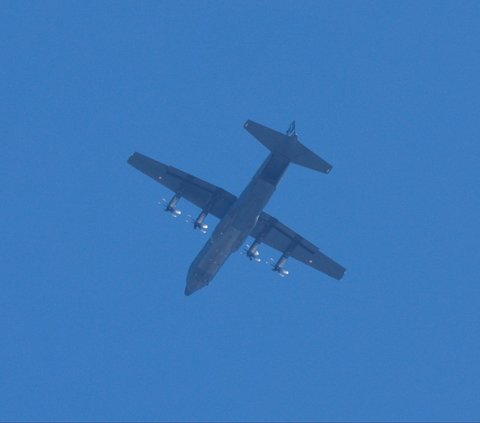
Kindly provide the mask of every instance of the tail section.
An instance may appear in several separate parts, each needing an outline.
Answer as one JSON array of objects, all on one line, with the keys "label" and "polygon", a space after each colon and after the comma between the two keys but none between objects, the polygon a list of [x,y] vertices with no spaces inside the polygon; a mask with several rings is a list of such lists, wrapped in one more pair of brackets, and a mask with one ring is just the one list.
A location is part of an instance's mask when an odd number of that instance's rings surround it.
[{"label": "tail section", "polygon": [[251,134],[274,154],[283,156],[289,159],[292,163],[325,173],[329,173],[333,169],[331,165],[299,142],[298,137],[295,132],[295,122],[292,122],[286,134],[281,133],[248,119],[244,126],[247,131]]}]

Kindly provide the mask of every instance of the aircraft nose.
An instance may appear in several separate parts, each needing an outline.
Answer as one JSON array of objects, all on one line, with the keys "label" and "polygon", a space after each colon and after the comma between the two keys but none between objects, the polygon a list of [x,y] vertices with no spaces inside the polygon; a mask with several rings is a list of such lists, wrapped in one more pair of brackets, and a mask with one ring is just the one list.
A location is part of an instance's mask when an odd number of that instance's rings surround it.
[{"label": "aircraft nose", "polygon": [[198,269],[190,269],[187,278],[187,282],[186,287],[184,292],[186,296],[190,296],[191,294],[207,285],[214,276],[202,270],[197,268]]},{"label": "aircraft nose", "polygon": [[192,286],[187,284],[187,285],[184,292],[185,296],[190,296],[194,291],[195,293],[195,291]]}]

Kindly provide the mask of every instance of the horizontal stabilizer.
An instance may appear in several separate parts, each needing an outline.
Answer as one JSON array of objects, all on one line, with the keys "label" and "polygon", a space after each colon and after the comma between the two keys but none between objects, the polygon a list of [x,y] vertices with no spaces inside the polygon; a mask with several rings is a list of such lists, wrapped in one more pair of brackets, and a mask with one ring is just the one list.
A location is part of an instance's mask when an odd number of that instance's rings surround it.
[{"label": "horizontal stabilizer", "polygon": [[251,134],[274,154],[281,155],[289,159],[292,163],[324,173],[329,173],[332,168],[330,164],[299,142],[298,136],[294,133],[287,135],[264,126],[248,119],[244,126],[247,131]]}]

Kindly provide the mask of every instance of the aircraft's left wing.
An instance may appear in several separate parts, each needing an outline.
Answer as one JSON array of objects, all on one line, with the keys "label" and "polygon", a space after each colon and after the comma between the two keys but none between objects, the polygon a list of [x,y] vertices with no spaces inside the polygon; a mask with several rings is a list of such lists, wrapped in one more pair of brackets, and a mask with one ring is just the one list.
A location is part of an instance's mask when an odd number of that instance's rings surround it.
[{"label": "aircraft's left wing", "polygon": [[341,279],[346,269],[342,266],[321,252],[317,247],[269,214],[262,212],[255,226],[250,235],[260,242],[270,246],[284,253],[287,257],[291,257],[336,279]]},{"label": "aircraft's left wing", "polygon": [[231,206],[236,200],[236,196],[228,192],[223,189],[194,176],[180,170],[172,166],[169,166],[136,152],[128,159],[128,163],[176,193],[179,196],[185,198],[203,210],[219,218],[223,217]]}]

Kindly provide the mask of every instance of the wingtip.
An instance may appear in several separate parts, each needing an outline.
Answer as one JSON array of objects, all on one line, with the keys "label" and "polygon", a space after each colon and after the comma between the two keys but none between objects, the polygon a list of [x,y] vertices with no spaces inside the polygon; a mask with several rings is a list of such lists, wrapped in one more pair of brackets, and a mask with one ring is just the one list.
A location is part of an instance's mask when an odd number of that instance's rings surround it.
[{"label": "wingtip", "polygon": [[347,270],[348,269],[343,269],[343,272],[339,274],[337,278],[336,279],[340,281],[344,277]]},{"label": "wingtip", "polygon": [[134,162],[135,158],[138,154],[139,153],[135,152],[128,158],[127,163],[132,164]]}]

